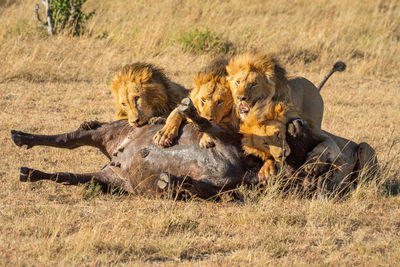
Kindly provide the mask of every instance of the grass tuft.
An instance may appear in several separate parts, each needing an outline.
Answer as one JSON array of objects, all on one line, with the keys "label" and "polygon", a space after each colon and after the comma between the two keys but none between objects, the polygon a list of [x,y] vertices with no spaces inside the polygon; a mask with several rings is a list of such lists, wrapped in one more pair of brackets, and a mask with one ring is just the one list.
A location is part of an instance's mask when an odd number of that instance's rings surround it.
[{"label": "grass tuft", "polygon": [[226,54],[233,51],[233,47],[232,43],[226,40],[222,37],[214,32],[208,29],[202,30],[196,28],[196,29],[190,31],[186,31],[182,32],[178,38],[176,38],[177,43],[179,44],[184,52],[189,52],[197,54],[214,53],[219,53]]}]

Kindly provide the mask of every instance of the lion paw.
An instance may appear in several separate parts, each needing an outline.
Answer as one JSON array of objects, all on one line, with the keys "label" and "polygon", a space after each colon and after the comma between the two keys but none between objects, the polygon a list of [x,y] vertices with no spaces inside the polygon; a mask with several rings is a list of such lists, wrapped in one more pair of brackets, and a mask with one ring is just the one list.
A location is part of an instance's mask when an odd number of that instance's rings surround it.
[{"label": "lion paw", "polygon": [[258,174],[259,182],[261,184],[265,184],[269,181],[270,181],[272,177],[276,176],[277,171],[274,162],[274,160],[268,159],[264,164],[260,170]]},{"label": "lion paw", "polygon": [[168,147],[172,146],[173,142],[173,140],[177,137],[178,133],[177,129],[173,128],[170,128],[164,127],[156,133],[153,138],[153,143],[158,146],[163,147]]},{"label": "lion paw", "polygon": [[199,146],[204,149],[205,148],[210,148],[215,147],[215,143],[213,141],[211,137],[206,134],[203,134],[199,142]]}]

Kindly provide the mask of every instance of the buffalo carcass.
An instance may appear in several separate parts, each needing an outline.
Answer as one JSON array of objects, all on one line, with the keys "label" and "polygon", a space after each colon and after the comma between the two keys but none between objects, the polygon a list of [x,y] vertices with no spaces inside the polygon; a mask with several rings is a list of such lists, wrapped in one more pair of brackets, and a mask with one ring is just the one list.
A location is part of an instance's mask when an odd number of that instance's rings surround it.
[{"label": "buffalo carcass", "polygon": [[[77,131],[55,135],[37,135],[11,130],[11,136],[16,145],[31,147],[40,145],[72,149],[85,145],[99,148],[111,161],[99,172],[80,174],[62,172],[52,173],[47,173],[25,167],[20,168],[20,180],[33,182],[41,180],[51,180],[56,182],[70,185],[85,184],[94,181],[106,188],[111,186],[127,192],[138,193],[152,192],[164,189],[168,186],[184,184],[186,189],[202,198],[207,198],[215,195],[222,191],[229,190],[241,184],[256,184],[258,180],[257,173],[262,163],[253,157],[244,155],[241,149],[240,142],[241,136],[223,127],[212,124],[207,120],[199,116],[189,99],[185,99],[179,107],[181,114],[191,119],[194,123],[184,125],[181,129],[175,145],[169,148],[161,148],[152,144],[152,137],[162,126],[156,124],[139,127],[132,127],[124,120],[104,124],[94,123],[84,124]],[[288,129],[288,144],[294,148],[287,159],[285,169],[287,177],[291,175],[304,163],[307,152],[311,151],[316,144],[306,127],[300,119],[289,122]],[[208,149],[201,149],[198,144],[200,136],[199,132],[205,132],[213,138],[216,146]]]},{"label": "buffalo carcass", "polygon": [[73,132],[56,135],[35,135],[13,130],[11,132],[11,136],[16,145],[21,146],[25,145],[29,148],[35,146],[40,145],[72,149],[85,145],[99,148],[111,161],[100,172],[77,174],[65,172],[47,173],[25,167],[20,167],[20,180],[33,182],[41,180],[51,180],[56,182],[70,185],[85,184],[93,181],[98,183],[106,188],[110,186],[132,193],[144,193],[165,188],[167,185],[180,184],[184,181],[189,191],[203,198],[207,198],[215,195],[222,191],[231,189],[242,183],[247,184],[257,183],[257,170],[260,166],[257,160],[252,160],[242,153],[240,145],[240,136],[219,126],[210,124],[207,120],[200,117],[193,117],[194,124],[213,137],[216,147],[208,149],[201,149],[198,144],[200,132],[191,124],[187,124],[181,127],[180,135],[173,147],[164,149],[152,144],[152,137],[162,126],[157,124],[138,127],[131,127],[126,120],[122,120],[105,124],[89,125],[94,128],[81,127]]},{"label": "buffalo carcass", "polygon": [[[156,124],[139,127],[132,127],[124,120],[105,124],[91,123],[80,128],[73,132],[56,135],[35,135],[13,130],[11,136],[16,145],[30,147],[41,145],[72,149],[84,145],[97,147],[112,160],[100,172],[77,174],[61,172],[51,174],[24,167],[20,168],[20,181],[27,181],[52,180],[56,182],[72,185],[85,184],[94,181],[106,188],[113,187],[127,192],[136,193],[152,192],[165,189],[175,185],[181,186],[200,197],[207,198],[227,190],[232,189],[241,184],[255,184],[259,181],[257,175],[262,163],[254,158],[244,155],[241,149],[240,142],[241,136],[228,129],[211,123],[198,115],[190,100],[185,98],[179,108],[180,113],[192,120],[194,124],[186,124],[181,129],[175,145],[169,148],[160,148],[152,144],[152,136],[162,127]],[[335,168],[336,161],[332,164],[325,163],[303,167],[308,154],[318,143],[313,137],[308,127],[301,118],[290,121],[287,126],[286,140],[292,151],[281,168],[281,174],[284,179],[300,184],[305,191],[313,191],[318,188],[323,191],[327,188],[332,191],[346,187],[356,181],[360,173],[367,165],[372,170],[377,166],[375,152],[367,143],[357,144],[346,139],[331,135],[342,149],[341,168]],[[213,137],[216,147],[208,149],[202,149],[198,146],[199,132],[204,132]]]}]

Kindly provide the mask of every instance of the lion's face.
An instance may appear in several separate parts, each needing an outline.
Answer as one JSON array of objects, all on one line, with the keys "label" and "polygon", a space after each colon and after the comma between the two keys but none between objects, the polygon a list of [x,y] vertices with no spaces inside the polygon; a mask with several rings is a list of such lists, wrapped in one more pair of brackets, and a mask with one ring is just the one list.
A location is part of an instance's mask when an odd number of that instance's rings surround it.
[{"label": "lion's face", "polygon": [[242,70],[229,76],[229,81],[232,92],[233,99],[235,104],[236,112],[240,117],[241,120],[245,119],[248,113],[253,106],[258,101],[262,99],[271,98],[275,93],[275,83],[262,73],[255,71],[246,70]]},{"label": "lion's face", "polygon": [[154,104],[154,100],[151,93],[153,91],[162,91],[157,88],[163,86],[158,83],[153,81],[139,82],[134,82],[128,81],[120,85],[118,93],[118,98],[117,102],[121,110],[120,112],[125,113],[131,126],[140,126],[147,123],[150,118],[154,116],[153,111]]},{"label": "lion's face", "polygon": [[204,84],[196,84],[195,92],[191,94],[194,105],[198,111],[199,115],[209,120],[219,124],[225,124],[230,122],[233,103],[231,92],[227,83],[222,81],[217,82],[213,81],[210,81]]},{"label": "lion's face", "polygon": [[117,115],[118,119],[128,119],[129,124],[133,126],[140,126],[147,123],[152,117],[166,114],[171,111],[173,105],[175,100],[178,101],[179,94],[168,94],[167,88],[169,83],[171,84],[167,77],[163,74],[161,70],[153,66],[153,65],[141,62],[138,62],[133,64],[124,66],[114,77],[112,82],[111,87],[118,110]]},{"label": "lion's face", "polygon": [[290,153],[290,148],[286,141],[286,125],[279,121],[270,121],[262,125],[255,125],[249,129],[251,133],[243,133],[242,144],[244,150],[253,155],[252,151],[257,150],[263,153],[259,153],[257,154],[270,155],[273,157],[275,161],[280,162],[284,161]]}]

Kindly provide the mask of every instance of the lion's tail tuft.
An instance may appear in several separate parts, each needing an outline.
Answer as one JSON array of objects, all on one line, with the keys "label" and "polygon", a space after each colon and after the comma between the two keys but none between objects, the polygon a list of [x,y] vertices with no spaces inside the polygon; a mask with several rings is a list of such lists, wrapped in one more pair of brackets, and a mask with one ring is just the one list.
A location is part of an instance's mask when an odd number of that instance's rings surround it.
[{"label": "lion's tail tuft", "polygon": [[318,87],[318,91],[320,91],[326,82],[334,72],[343,72],[346,68],[346,64],[344,62],[340,61],[339,61],[335,63],[331,70],[328,74],[320,84]]}]

